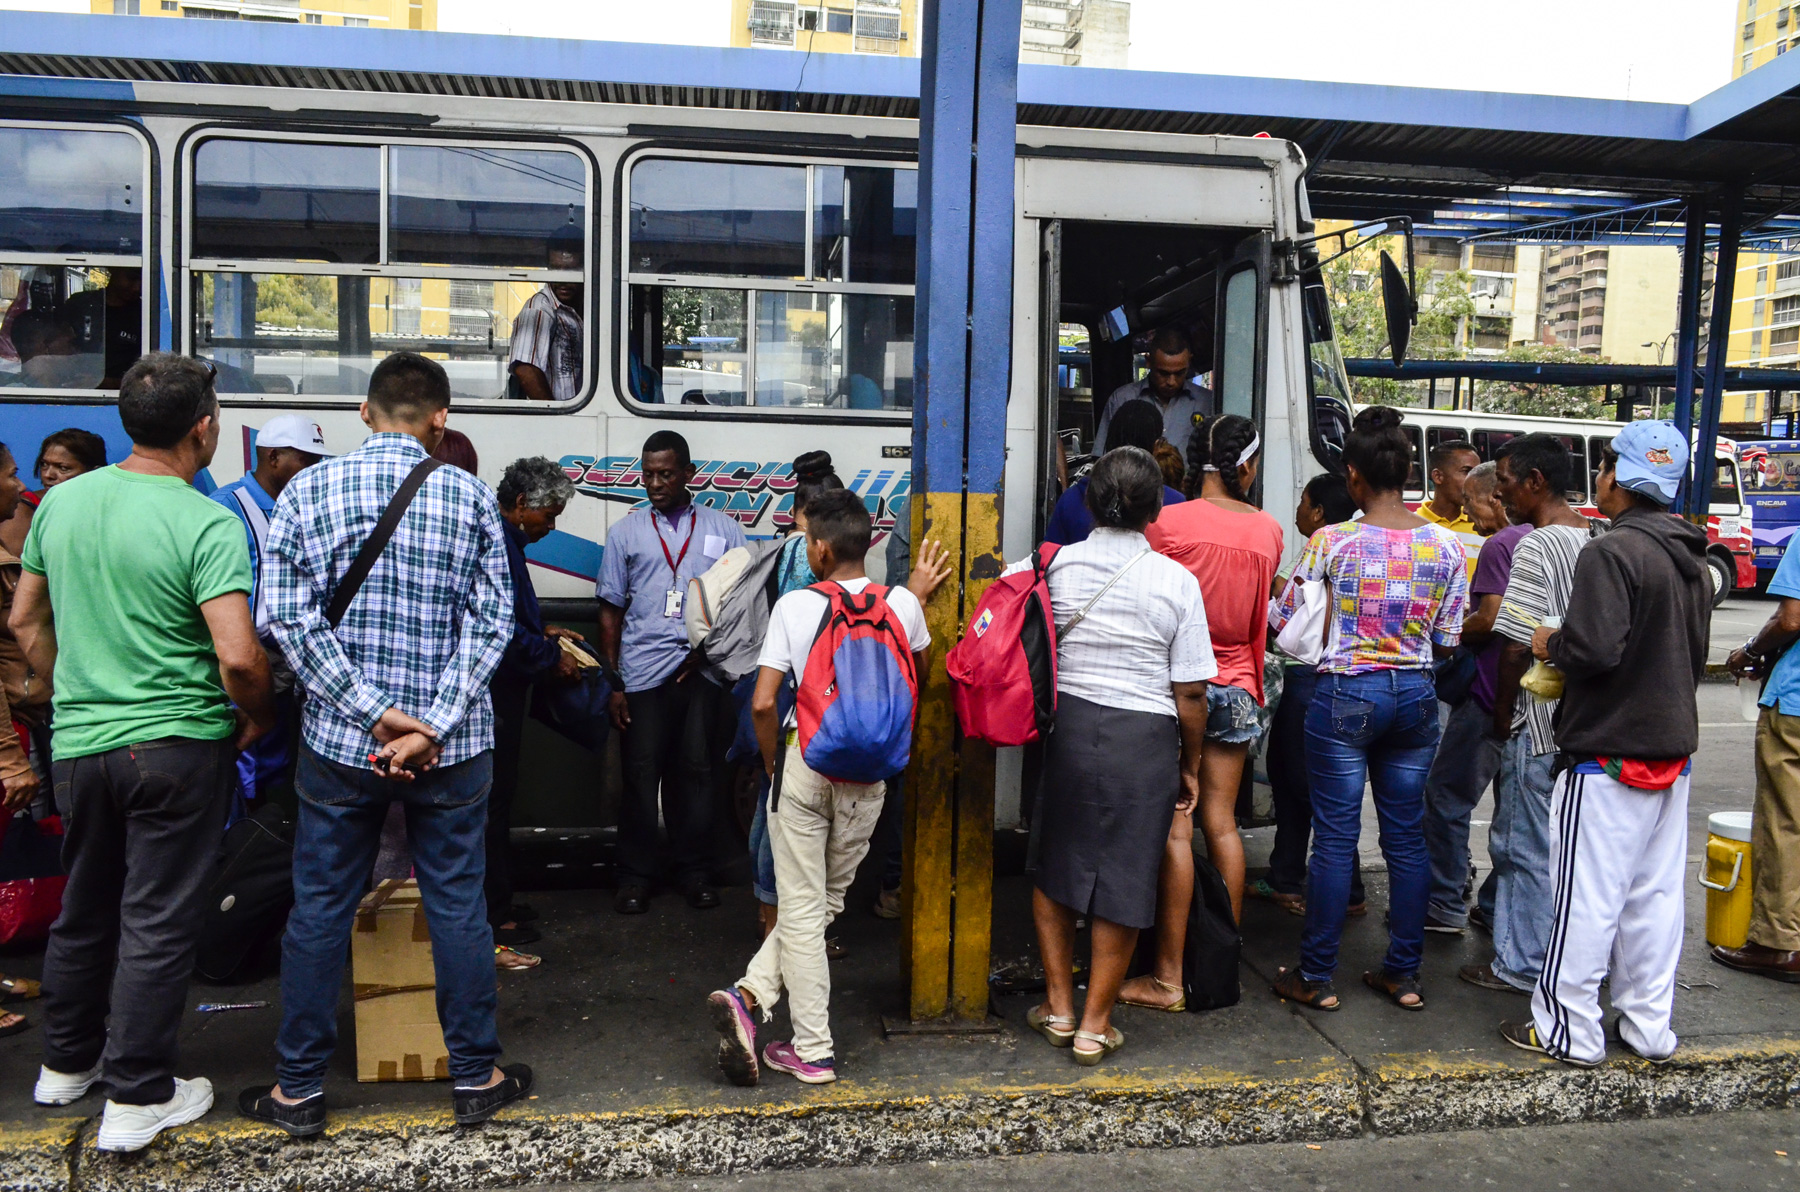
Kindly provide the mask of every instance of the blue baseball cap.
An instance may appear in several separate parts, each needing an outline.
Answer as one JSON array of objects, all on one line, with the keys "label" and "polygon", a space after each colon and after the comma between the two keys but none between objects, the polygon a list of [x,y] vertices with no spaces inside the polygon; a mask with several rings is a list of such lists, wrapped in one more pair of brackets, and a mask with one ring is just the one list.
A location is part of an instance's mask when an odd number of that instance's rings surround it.
[{"label": "blue baseball cap", "polygon": [[1622,486],[1647,496],[1666,506],[1672,504],[1687,470],[1690,446],[1671,420],[1643,420],[1630,423],[1611,441],[1610,446],[1617,453],[1616,480]]}]

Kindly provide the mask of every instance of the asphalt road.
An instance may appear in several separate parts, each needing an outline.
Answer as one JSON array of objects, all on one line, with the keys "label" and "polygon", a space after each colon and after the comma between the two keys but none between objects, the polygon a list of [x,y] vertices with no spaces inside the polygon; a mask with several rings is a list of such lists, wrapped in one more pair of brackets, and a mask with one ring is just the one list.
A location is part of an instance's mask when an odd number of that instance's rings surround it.
[{"label": "asphalt road", "polygon": [[1745,641],[1766,622],[1778,604],[1778,599],[1750,592],[1739,592],[1729,598],[1713,612],[1709,657],[1709,661],[1722,663],[1730,652]]},{"label": "asphalt road", "polygon": [[[1297,1143],[1222,1148],[1043,1156],[891,1167],[764,1172],[751,1175],[660,1180],[611,1187],[658,1192],[896,1192],[928,1188],[936,1192],[1092,1192],[1096,1189],[1222,1189],[1231,1192],[1395,1192],[1402,1188],[1443,1189],[1505,1188],[1525,1192],[1573,1188],[1586,1192],[1651,1192],[1688,1187],[1726,1192],[1755,1192],[1800,1187],[1800,1110],[1768,1110],[1685,1118],[1360,1139],[1312,1146]],[[570,1192],[596,1192],[602,1185],[546,1185]]]}]

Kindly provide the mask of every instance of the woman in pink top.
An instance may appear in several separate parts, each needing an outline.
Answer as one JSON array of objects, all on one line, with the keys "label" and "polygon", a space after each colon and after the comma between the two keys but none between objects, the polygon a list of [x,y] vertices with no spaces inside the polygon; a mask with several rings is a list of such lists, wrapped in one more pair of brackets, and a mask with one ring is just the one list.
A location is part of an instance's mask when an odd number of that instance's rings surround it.
[{"label": "woman in pink top", "polygon": [[[1188,477],[1199,480],[1194,500],[1165,509],[1145,533],[1153,548],[1193,572],[1200,584],[1219,674],[1209,684],[1206,744],[1201,763],[1201,794],[1197,810],[1210,857],[1226,883],[1234,919],[1241,919],[1245,864],[1242,842],[1235,823],[1235,806],[1250,746],[1259,734],[1258,710],[1264,701],[1263,666],[1269,592],[1282,553],[1283,531],[1277,520],[1248,502],[1258,471],[1261,440],[1252,421],[1228,413],[1207,420],[1195,429],[1188,449]],[[1177,1010],[1186,1008],[1181,977],[1188,908],[1193,896],[1192,813],[1177,812],[1168,838],[1159,883],[1156,966],[1152,974],[1133,979],[1122,988],[1119,1000],[1150,1008]]]}]

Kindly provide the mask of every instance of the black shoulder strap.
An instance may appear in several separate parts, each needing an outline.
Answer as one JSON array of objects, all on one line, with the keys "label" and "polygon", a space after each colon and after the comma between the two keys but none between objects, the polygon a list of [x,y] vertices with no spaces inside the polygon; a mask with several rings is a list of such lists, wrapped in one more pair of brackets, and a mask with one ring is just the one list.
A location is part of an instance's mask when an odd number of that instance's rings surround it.
[{"label": "black shoulder strap", "polygon": [[428,457],[414,467],[391,498],[380,519],[334,590],[325,614],[329,627],[336,628],[390,540],[400,521],[429,475],[442,465],[442,461]]}]

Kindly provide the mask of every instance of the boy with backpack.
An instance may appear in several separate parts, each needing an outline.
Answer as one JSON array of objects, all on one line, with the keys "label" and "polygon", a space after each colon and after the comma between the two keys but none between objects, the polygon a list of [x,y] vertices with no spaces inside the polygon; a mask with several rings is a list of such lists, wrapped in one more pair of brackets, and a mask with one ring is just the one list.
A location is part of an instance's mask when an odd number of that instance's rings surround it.
[{"label": "boy with backpack", "polygon": [[[863,567],[873,527],[861,497],[841,488],[816,495],[807,508],[806,550],[812,571],[824,581],[784,596],[773,606],[751,710],[763,759],[774,785],[767,818],[782,906],[779,919],[739,982],[708,997],[713,1021],[721,1036],[719,1064],[732,1084],[758,1083],[757,1019],[767,1022],[784,988],[789,996],[794,1039],[768,1043],[759,1061],[813,1085],[836,1080],[828,1015],[830,985],[824,929],[843,908],[845,894],[867,850],[886,794],[883,778],[904,769],[910,749],[920,656],[930,643],[922,606],[911,591],[872,584]],[[778,720],[777,695],[786,683],[796,692],[795,712]]]}]

